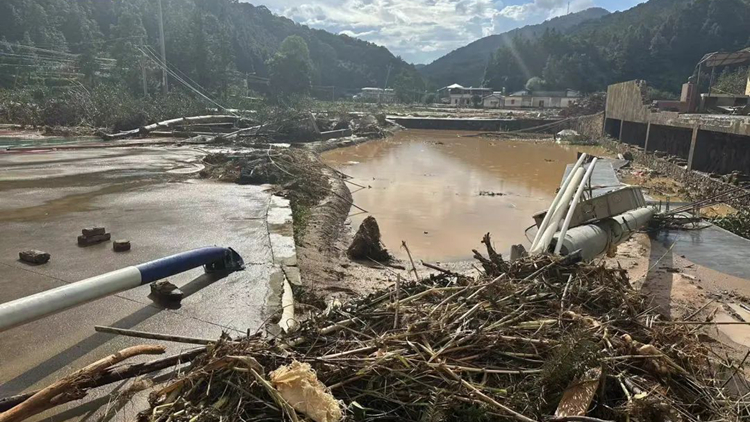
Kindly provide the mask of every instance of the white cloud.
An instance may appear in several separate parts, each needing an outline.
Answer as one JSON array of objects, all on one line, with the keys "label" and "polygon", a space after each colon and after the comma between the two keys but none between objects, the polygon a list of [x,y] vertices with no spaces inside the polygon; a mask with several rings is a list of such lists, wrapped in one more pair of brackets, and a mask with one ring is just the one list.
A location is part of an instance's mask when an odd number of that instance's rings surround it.
[{"label": "white cloud", "polygon": [[528,19],[530,14],[534,13],[535,11],[533,4],[529,4],[525,5],[515,5],[507,6],[498,12],[497,11],[497,16],[505,17],[517,21],[522,21]]},{"label": "white cloud", "polygon": [[[567,0],[264,0],[263,4],[273,11],[302,24],[363,39],[385,46],[408,61],[419,63],[429,62],[451,51],[484,36],[509,30],[517,27],[541,22],[546,19],[566,13]],[[570,11],[578,11],[592,6],[594,0],[573,0]]]}]

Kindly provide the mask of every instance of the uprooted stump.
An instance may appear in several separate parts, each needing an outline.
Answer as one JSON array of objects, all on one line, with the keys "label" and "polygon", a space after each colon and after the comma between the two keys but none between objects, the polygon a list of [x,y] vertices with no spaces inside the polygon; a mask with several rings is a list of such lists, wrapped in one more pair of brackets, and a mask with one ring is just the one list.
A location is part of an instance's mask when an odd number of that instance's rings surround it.
[{"label": "uprooted stump", "polygon": [[383,246],[381,240],[381,236],[378,224],[376,220],[373,216],[368,216],[361,224],[355,236],[353,241],[348,249],[348,255],[353,259],[359,259],[364,260],[371,259],[380,262],[385,262],[390,261],[391,257],[387,250]]}]

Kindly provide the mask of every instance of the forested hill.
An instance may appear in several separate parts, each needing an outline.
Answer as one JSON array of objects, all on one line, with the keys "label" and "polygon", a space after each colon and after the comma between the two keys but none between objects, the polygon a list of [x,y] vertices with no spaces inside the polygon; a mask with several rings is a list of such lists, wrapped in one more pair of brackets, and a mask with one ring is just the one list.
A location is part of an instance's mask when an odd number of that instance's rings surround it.
[{"label": "forested hill", "polygon": [[514,38],[534,39],[542,35],[546,30],[556,30],[562,32],[583,22],[606,16],[609,12],[601,8],[591,8],[583,11],[551,19],[540,24],[527,26],[509,31],[505,33],[492,35],[482,38],[451,52],[418,70],[434,84],[442,87],[455,83],[467,86],[477,86],[481,84],[488,61],[493,53],[502,46],[510,44]]},{"label": "forested hill", "polygon": [[[182,72],[208,89],[216,90],[238,73],[264,77],[268,75],[266,63],[287,36],[299,35],[307,42],[313,64],[313,84],[355,89],[365,86],[382,86],[390,64],[393,76],[404,69],[413,71],[413,67],[393,55],[384,47],[349,37],[312,29],[271,13],[267,8],[233,0],[163,0],[167,60]],[[5,66],[34,66],[32,62],[25,62],[23,57],[44,56],[45,52],[40,49],[77,54],[84,53],[94,55],[97,60],[116,59],[119,68],[132,68],[133,83],[138,83],[140,53],[137,48],[142,41],[158,52],[158,4],[156,0],[1,0],[0,5],[0,39],[6,42],[0,44],[0,64],[14,59]]]},{"label": "forested hill", "polygon": [[[634,8],[580,24],[563,34],[550,31],[532,42],[518,38],[513,40],[512,48],[502,47],[496,51],[485,75],[485,84],[496,89],[517,90],[523,88],[530,79],[535,78],[535,84],[541,84],[548,89],[570,88],[585,91],[604,90],[609,83],[643,78],[653,87],[674,93],[679,92],[679,88],[694,72],[697,63],[704,54],[715,51],[734,51],[750,46],[750,0],[651,0]],[[707,76],[701,79],[707,84]]]}]

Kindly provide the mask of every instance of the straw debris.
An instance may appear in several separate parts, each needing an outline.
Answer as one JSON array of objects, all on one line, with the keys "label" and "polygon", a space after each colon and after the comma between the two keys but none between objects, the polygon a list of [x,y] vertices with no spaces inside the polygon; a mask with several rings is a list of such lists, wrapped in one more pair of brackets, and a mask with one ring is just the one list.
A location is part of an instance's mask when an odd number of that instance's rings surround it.
[{"label": "straw debris", "polygon": [[667,421],[748,420],[747,408],[730,400],[721,388],[723,375],[710,352],[684,324],[652,324],[657,317],[646,298],[631,288],[626,271],[549,256],[526,257],[509,263],[497,256],[487,259],[501,275],[469,278],[449,273],[399,285],[399,293],[389,288],[303,322],[298,332],[275,340],[256,336],[210,346],[207,353],[195,361],[188,372],[151,396],[151,409],[141,414],[141,422],[304,420],[312,415],[302,402],[291,403],[274,377],[290,368],[303,369],[319,396],[340,402],[344,420],[375,421],[527,421],[556,420]]}]

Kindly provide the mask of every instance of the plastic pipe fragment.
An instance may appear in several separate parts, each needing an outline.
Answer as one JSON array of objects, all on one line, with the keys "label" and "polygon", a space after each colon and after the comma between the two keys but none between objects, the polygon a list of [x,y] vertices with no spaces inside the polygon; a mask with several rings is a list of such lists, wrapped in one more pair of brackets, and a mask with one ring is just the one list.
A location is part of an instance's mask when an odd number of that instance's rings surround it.
[{"label": "plastic pipe fragment", "polygon": [[244,263],[240,255],[231,248],[213,247],[206,247],[181,253],[138,265],[124,268],[45,291],[9,302],[0,304],[0,332],[19,326],[88,302],[142,285],[198,267],[204,266],[207,272],[216,271],[236,271],[244,268]]},{"label": "plastic pipe fragment", "polygon": [[535,248],[530,251],[530,253],[535,254],[544,253],[547,249],[550,242],[553,236],[557,231],[560,222],[574,194],[576,189],[584,175],[584,171],[583,168],[578,168],[569,184],[568,185],[543,234]]},{"label": "plastic pipe fragment", "polygon": [[[579,185],[560,231],[559,238],[564,239],[570,225],[571,221],[586,185],[593,173],[593,171],[598,160],[598,158],[594,158],[590,164],[580,184]],[[562,242],[558,242],[555,247],[554,253],[559,255],[562,247]]]},{"label": "plastic pipe fragment", "polygon": [[536,233],[534,240],[532,243],[530,250],[534,250],[539,240],[546,229],[547,226],[552,215],[556,209],[567,187],[570,183],[578,168],[581,166],[588,155],[583,153],[571,170],[557,193]]}]

